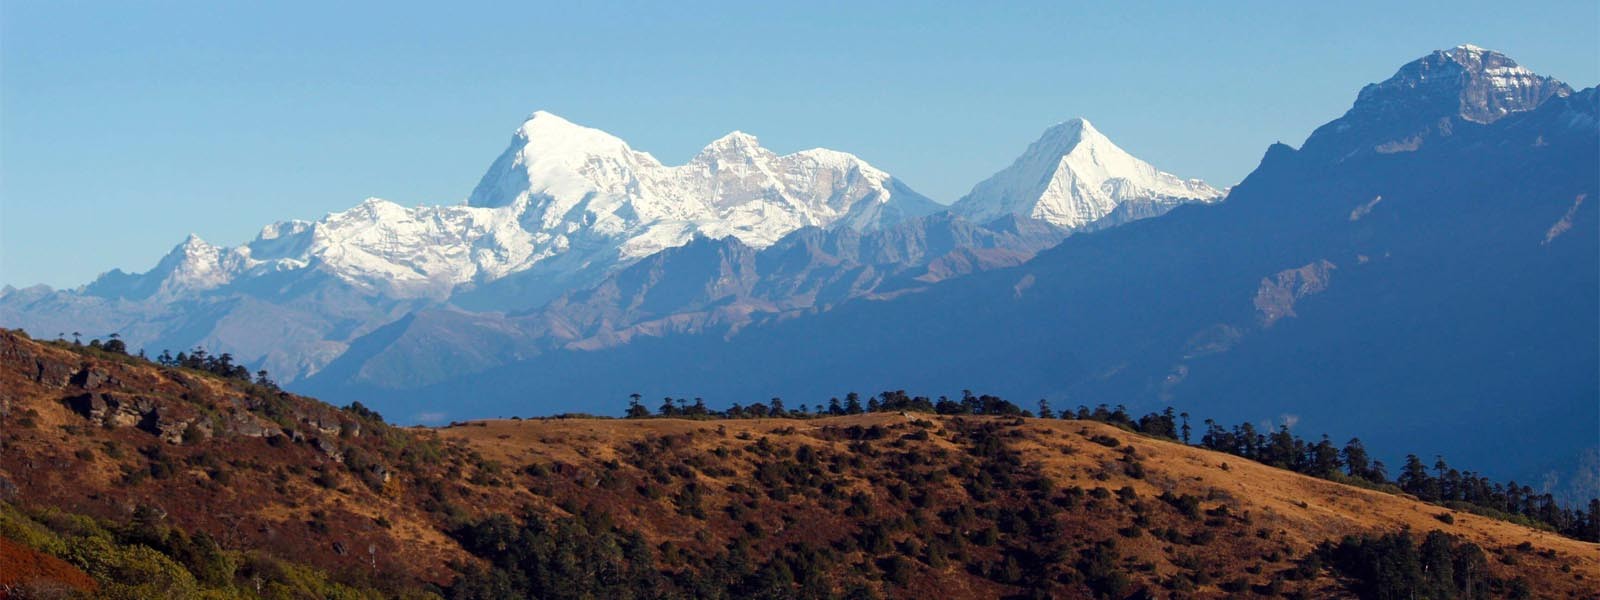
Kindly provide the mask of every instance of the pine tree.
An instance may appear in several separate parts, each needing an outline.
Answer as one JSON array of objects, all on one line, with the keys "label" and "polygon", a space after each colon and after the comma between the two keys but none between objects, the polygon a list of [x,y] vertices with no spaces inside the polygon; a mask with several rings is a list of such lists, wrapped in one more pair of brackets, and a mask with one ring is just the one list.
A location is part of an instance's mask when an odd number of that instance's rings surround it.
[{"label": "pine tree", "polygon": [[1371,473],[1370,459],[1361,441],[1357,438],[1352,438],[1341,452],[1348,474],[1352,477],[1361,479],[1372,480]]},{"label": "pine tree", "polygon": [[1340,466],[1339,451],[1331,442],[1325,434],[1319,443],[1311,448],[1309,460],[1309,473],[1317,477],[1328,478],[1339,472]]},{"label": "pine tree", "polygon": [[1456,596],[1456,582],[1453,570],[1454,556],[1454,543],[1450,536],[1441,531],[1435,530],[1426,535],[1419,549],[1420,558],[1423,574],[1426,580],[1423,585],[1430,597],[1447,598]]},{"label": "pine tree", "polygon": [[1406,462],[1397,481],[1403,491],[1413,494],[1426,501],[1435,501],[1439,498],[1437,483],[1428,473],[1427,469],[1418,457],[1413,454],[1407,456]]},{"label": "pine tree", "polygon": [[649,416],[650,411],[641,404],[642,395],[638,393],[634,393],[629,395],[629,405],[625,415],[629,418],[641,418]]}]

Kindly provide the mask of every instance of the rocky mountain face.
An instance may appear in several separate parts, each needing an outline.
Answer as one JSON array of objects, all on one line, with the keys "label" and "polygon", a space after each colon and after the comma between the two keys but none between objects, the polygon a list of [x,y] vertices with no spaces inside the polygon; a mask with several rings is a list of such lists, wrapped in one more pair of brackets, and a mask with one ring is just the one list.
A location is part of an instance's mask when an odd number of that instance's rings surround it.
[{"label": "rocky mountain face", "polygon": [[[1480,84],[1506,69],[1510,59],[1464,48],[1426,56],[1361,94],[1349,113],[1318,129],[1300,149],[1275,144],[1224,204],[1182,206],[1162,217],[1069,238],[1019,267],[986,271],[881,302],[853,303],[824,313],[746,327],[737,334],[651,338],[597,352],[558,352],[402,394],[347,390],[355,397],[384,398],[396,414],[416,413],[441,396],[476,399],[455,409],[477,414],[614,409],[628,394],[696,396],[723,403],[780,396],[792,403],[916,382],[924,394],[986,388],[1014,398],[1049,397],[1055,405],[1126,403],[1135,410],[1170,405],[1232,421],[1288,423],[1346,438],[1357,432],[1392,465],[1405,451],[1469,462],[1496,476],[1560,486],[1584,485],[1583,452],[1592,452],[1600,382],[1600,208],[1596,208],[1600,131],[1596,90],[1566,93],[1565,86],[1534,75],[1516,78],[1544,89],[1542,102],[1512,103],[1523,91],[1487,99]],[[1459,72],[1419,88],[1417,73]],[[509,393],[519,382],[539,382],[539,394]],[[1402,151],[1377,151],[1393,141],[1415,135]]]},{"label": "rocky mountain face", "polygon": [[218,437],[267,438],[282,435],[323,448],[333,448],[332,443],[317,436],[360,436],[360,423],[340,416],[339,410],[319,402],[295,405],[277,420],[261,414],[281,392],[242,397],[228,393],[227,386],[205,376],[175,371],[157,387],[148,371],[114,361],[86,359],[35,344],[8,331],[0,332],[0,369],[22,378],[8,382],[21,389],[0,396],[0,413],[22,412],[22,398],[36,386],[57,397],[60,403],[92,426],[107,429],[134,428],[169,444]]},{"label": "rocky mountain face", "polygon": [[1439,50],[1404,66],[1390,79],[1363,87],[1351,109],[1343,117],[1315,130],[1302,149],[1320,153],[1324,158],[1340,160],[1369,153],[1390,154],[1417,150],[1427,139],[1449,137],[1457,123],[1489,124],[1509,115],[1530,111],[1553,97],[1566,97],[1574,91],[1565,83],[1534,73],[1503,54],[1468,44],[1448,50]]},{"label": "rocky mountain face", "polygon": [[1084,119],[1074,119],[1049,128],[1014,164],[975,186],[971,192],[952,206],[952,211],[982,223],[1008,214],[1037,219],[1071,230],[1099,229],[1162,214],[1181,203],[1219,201],[1224,194],[1198,180],[1184,180],[1160,170],[1120,149]]}]

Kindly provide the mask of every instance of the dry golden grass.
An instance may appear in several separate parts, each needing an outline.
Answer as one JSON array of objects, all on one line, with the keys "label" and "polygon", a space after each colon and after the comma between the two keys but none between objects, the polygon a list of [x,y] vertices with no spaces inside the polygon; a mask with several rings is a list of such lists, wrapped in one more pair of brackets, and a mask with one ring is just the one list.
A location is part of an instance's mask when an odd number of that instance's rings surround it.
[{"label": "dry golden grass", "polygon": [[[1010,444],[1028,463],[1063,487],[1133,487],[1141,497],[1190,494],[1204,499],[1204,509],[1226,504],[1232,513],[1248,515],[1250,530],[1265,530],[1268,545],[1296,558],[1313,550],[1318,543],[1354,534],[1396,532],[1407,528],[1418,535],[1438,529],[1480,545],[1490,555],[1493,568],[1508,578],[1520,575],[1539,583],[1537,594],[1552,597],[1590,598],[1600,577],[1600,546],[1499,520],[1451,510],[1408,497],[1318,479],[1233,456],[1139,435],[1100,422],[1026,419],[1017,427],[1025,433]],[[594,469],[605,461],[624,459],[618,450],[635,442],[666,436],[692,434],[690,451],[708,453],[732,439],[766,437],[784,444],[810,444],[842,450],[843,443],[806,435],[826,427],[895,426],[917,418],[931,421],[948,430],[952,417],[914,414],[883,413],[807,420],[549,419],[479,421],[439,430],[441,437],[462,441],[488,459],[506,464],[561,463]],[[1162,539],[1146,536],[1121,542],[1123,550],[1155,564],[1158,575],[1178,572]],[[623,519],[661,539],[686,540],[694,534],[694,528],[663,527],[640,519]],[[994,591],[957,578],[940,582],[947,597],[976,597]],[[1137,479],[1114,467],[1130,445],[1147,472]],[[1243,565],[1258,557],[1212,556],[1222,564]],[[1115,437],[1123,445],[1113,449],[1088,440],[1097,435]],[[1220,543],[1215,552],[1257,551]],[[1516,553],[1517,565],[1507,566],[1494,559]],[[1527,541],[1534,551],[1520,552],[1514,548]],[[1454,524],[1445,524],[1438,515],[1452,514]],[[949,442],[935,435],[931,443],[952,446]],[[951,594],[949,586],[965,587],[967,591]],[[862,488],[872,488],[872,481],[861,480]],[[1537,554],[1554,551],[1554,559]]]}]

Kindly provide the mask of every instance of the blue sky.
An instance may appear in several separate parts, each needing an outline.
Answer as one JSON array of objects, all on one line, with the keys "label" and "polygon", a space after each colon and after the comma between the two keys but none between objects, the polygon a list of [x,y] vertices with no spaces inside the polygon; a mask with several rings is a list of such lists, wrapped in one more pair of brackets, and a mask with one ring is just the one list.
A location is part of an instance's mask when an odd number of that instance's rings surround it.
[{"label": "blue sky", "polygon": [[384,3],[54,2],[0,1],[0,283],[76,286],[113,267],[142,272],[191,231],[214,243],[241,244],[272,220],[318,217],[376,195],[406,204],[456,203],[464,198],[525,115],[540,108],[616,134],[669,163],[678,163],[727,130],[745,130],[779,153],[824,145],[855,153],[945,203],[1011,161],[1048,125],[1081,115],[1129,151],[1173,173],[1231,186],[1251,170],[1269,143],[1299,143],[1316,126],[1343,113],[1360,88],[1431,50],[1468,42],[1503,51],[1534,70],[1585,88],[1600,80],[1600,5],[1591,0],[1523,4],[1461,0],[1444,3],[1014,3],[807,2],[772,8],[758,3]]}]

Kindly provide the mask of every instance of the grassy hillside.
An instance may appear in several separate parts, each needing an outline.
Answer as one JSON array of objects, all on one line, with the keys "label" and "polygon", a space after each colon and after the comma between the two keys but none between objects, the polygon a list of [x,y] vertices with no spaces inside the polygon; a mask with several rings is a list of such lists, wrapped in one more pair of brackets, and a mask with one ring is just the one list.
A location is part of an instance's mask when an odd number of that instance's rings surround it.
[{"label": "grassy hillside", "polygon": [[1413,498],[1339,484],[1089,421],[882,413],[808,420],[538,420],[478,422],[440,430],[444,438],[465,440],[491,461],[569,476],[546,484],[541,495],[609,514],[623,526],[682,549],[684,567],[745,541],[758,556],[805,544],[833,549],[830,576],[844,581],[861,572],[868,581],[895,579],[885,561],[911,556],[906,586],[889,592],[897,597],[934,593],[977,598],[1045,592],[1044,597],[1087,595],[1107,589],[1084,568],[1106,553],[1128,582],[1117,591],[1144,589],[1164,595],[1337,595],[1350,582],[1329,570],[1305,570],[1319,543],[1366,534],[1409,531],[1419,539],[1437,529],[1484,549],[1493,575],[1505,581],[1495,594],[1512,596],[1516,579],[1541,583],[1536,595],[1583,598],[1600,573],[1600,546],[1517,525],[1419,502]]},{"label": "grassy hillside", "polygon": [[552,419],[475,422],[436,430],[394,428],[363,408],[338,409],[246,380],[0,332],[0,561],[0,597],[32,597],[50,593],[132,597],[239,597],[776,597],[1108,597],[1369,596],[1403,588],[1437,596],[1590,598],[1600,574],[1600,547],[1520,525],[1450,510],[1400,495],[1347,486],[1089,421],[888,413],[809,419]]}]

